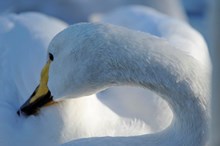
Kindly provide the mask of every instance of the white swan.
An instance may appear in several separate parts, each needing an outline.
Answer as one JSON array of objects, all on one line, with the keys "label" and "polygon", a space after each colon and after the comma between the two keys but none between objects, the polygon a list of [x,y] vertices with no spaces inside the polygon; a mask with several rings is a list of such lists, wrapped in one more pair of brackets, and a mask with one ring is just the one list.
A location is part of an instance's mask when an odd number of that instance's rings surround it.
[{"label": "white swan", "polygon": [[35,94],[22,106],[21,111],[27,113],[35,110],[32,105],[43,99],[50,98],[47,93],[51,92],[54,100],[63,100],[60,98],[73,98],[90,95],[112,86],[119,85],[124,85],[139,86],[153,90],[159,94],[169,103],[174,115],[172,122],[168,128],[158,133],[147,135],[128,137],[107,137],[84,139],[66,143],[66,145],[87,145],[94,146],[100,145],[104,146],[115,145],[128,145],[132,146],[136,145],[151,146],[177,146],[193,146],[197,145],[204,146],[207,140],[208,115],[207,110],[207,103],[206,98],[209,97],[209,70],[202,65],[194,58],[188,55],[185,51],[175,48],[176,46],[162,38],[159,38],[152,35],[134,31],[117,26],[100,24],[78,24],[70,27],[58,34],[52,41],[49,46],[50,56],[47,63],[43,69],[41,75],[41,85],[35,90]]}]

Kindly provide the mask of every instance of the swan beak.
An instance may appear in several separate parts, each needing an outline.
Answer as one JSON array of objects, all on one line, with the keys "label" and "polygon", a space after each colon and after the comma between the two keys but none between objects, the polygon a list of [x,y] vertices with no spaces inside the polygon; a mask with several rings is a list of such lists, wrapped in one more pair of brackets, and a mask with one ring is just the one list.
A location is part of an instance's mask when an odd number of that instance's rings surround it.
[{"label": "swan beak", "polygon": [[44,92],[46,93],[38,97],[36,96],[39,95],[39,87],[40,89],[39,85],[35,90],[31,96],[20,108],[17,112],[18,115],[20,116],[21,113],[27,116],[31,115],[35,115],[39,112],[40,108],[51,105],[57,103],[53,101],[53,96],[52,98],[51,93],[48,89],[47,92]]},{"label": "swan beak", "polygon": [[36,115],[40,109],[41,108],[45,106],[48,106],[53,104],[55,103],[57,103],[53,101],[53,98],[51,94],[50,90],[49,90],[47,85],[49,77],[49,70],[50,64],[53,59],[51,55],[49,53],[50,57],[46,64],[43,68],[41,72],[40,84],[37,87],[33,93],[30,97],[20,108],[17,112],[17,113],[19,116],[21,112],[22,113],[28,116],[31,115],[35,114]]}]

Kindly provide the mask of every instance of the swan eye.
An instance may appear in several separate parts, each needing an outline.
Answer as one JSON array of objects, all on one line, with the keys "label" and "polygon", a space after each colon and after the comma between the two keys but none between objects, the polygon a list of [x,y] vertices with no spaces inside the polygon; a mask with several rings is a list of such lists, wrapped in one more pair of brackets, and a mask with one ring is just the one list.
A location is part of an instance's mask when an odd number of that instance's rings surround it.
[{"label": "swan eye", "polygon": [[49,54],[49,58],[52,62],[54,59],[54,58],[52,54],[50,52]]}]

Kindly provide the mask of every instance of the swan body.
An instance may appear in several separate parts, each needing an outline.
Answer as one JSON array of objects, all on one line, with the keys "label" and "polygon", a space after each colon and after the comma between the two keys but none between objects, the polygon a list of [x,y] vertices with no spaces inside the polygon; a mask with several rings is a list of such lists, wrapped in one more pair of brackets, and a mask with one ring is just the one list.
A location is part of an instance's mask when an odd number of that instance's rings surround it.
[{"label": "swan body", "polygon": [[181,49],[176,49],[174,45],[165,39],[148,34],[131,30],[121,27],[105,24],[77,24],[69,27],[54,37],[49,46],[48,50],[54,57],[54,61],[50,64],[48,87],[55,100],[59,100],[70,97],[73,98],[91,95],[112,86],[123,85],[137,86],[150,89],[159,94],[167,101],[173,112],[174,117],[169,127],[158,133],[146,135],[129,137],[104,137],[78,140],[65,144],[76,145],[131,145],[158,146],[175,145],[184,146],[205,145],[207,140],[207,122],[208,118],[207,109],[207,99],[210,95],[209,90],[209,71],[194,58]]}]

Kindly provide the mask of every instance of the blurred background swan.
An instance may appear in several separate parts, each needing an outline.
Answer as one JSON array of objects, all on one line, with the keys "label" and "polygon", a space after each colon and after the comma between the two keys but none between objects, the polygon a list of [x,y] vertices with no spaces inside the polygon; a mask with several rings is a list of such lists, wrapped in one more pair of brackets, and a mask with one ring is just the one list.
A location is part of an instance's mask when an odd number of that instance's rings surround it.
[{"label": "blurred background swan", "polygon": [[[208,0],[163,0],[163,2],[160,0],[113,0],[109,1],[97,0],[49,0],[46,1],[42,0],[20,0],[19,2],[16,0],[8,0],[6,1],[0,1],[1,5],[0,6],[0,13],[12,13],[10,12],[18,13],[30,11],[35,11],[43,13],[52,16],[56,17],[70,24],[79,22],[83,22],[88,21],[91,14],[98,13],[107,13],[113,10],[122,6],[135,5],[142,5],[152,7],[156,9],[165,14],[169,15],[178,19],[184,19],[189,20],[190,24],[195,28],[201,32],[208,40],[208,30],[204,28],[208,28],[207,17],[207,12],[209,11],[210,1]],[[186,12],[187,16],[184,13]]]},{"label": "blurred background swan", "polygon": [[[171,17],[177,17],[183,19],[185,19],[185,15],[182,15],[183,9],[180,4],[181,2],[178,0],[165,0],[161,6],[161,0],[113,0],[109,1],[97,0],[61,0],[63,1],[57,0],[46,0],[48,1],[41,0],[35,1],[37,0],[22,0],[18,2],[15,0],[7,0],[9,1],[2,2],[0,8],[0,12],[14,12],[18,13],[28,11],[36,11],[51,15],[61,19],[67,22],[72,24],[77,22],[88,21],[88,19],[91,14],[98,13],[105,13],[110,11],[118,7],[129,5],[133,5],[137,4],[141,5],[145,5],[156,8],[162,12],[168,14],[173,16]],[[200,1],[199,5],[201,5],[203,2]]]},{"label": "blurred background swan", "polygon": [[[40,69],[44,63],[46,56],[46,51],[45,49],[53,36],[67,26],[67,25],[62,22],[43,16],[32,16],[32,14],[26,15],[23,14],[18,17],[14,15],[6,16],[2,17],[1,23],[0,25],[5,26],[1,30],[1,37],[2,41],[1,48],[6,53],[2,53],[2,67],[9,66],[11,74],[8,74],[7,70],[1,73],[2,87],[5,83],[1,98],[3,98],[2,107],[8,109],[2,111],[2,116],[5,116],[6,111],[10,113],[8,118],[3,118],[4,127],[9,134],[15,131],[10,126],[11,124],[18,125],[20,124],[21,128],[17,131],[22,133],[30,138],[30,142],[34,136],[39,136],[40,129],[44,130],[46,135],[52,137],[50,142],[42,135],[41,140],[37,140],[36,144],[42,143],[47,144],[56,139],[53,144],[62,143],[77,138],[94,136],[117,135],[133,135],[151,132],[158,131],[168,126],[172,118],[172,114],[166,103],[159,98],[151,98],[155,104],[148,104],[149,109],[153,109],[157,116],[149,117],[147,112],[142,112],[148,100],[143,100],[145,92],[141,89],[130,89],[134,91],[129,92],[131,102],[130,104],[126,103],[123,97],[129,95],[127,94],[120,96],[121,92],[127,91],[124,87],[122,88],[111,89],[99,94],[98,93],[99,101],[95,95],[89,98],[77,99],[61,104],[58,106],[45,109],[44,110],[39,118],[33,116],[26,120],[17,118],[12,111],[13,109],[17,109],[31,93],[36,86],[39,79]],[[143,30],[144,26],[136,26],[130,21],[126,25],[115,21],[121,18],[121,20],[127,19],[124,14],[128,12],[135,15],[130,18],[138,22],[141,20],[148,22],[146,18],[150,18],[152,16],[160,16],[155,11],[148,10],[151,14],[145,18],[137,18],[137,14],[143,14],[144,17],[147,13],[147,7],[146,10],[135,11],[136,8],[129,7],[110,12],[107,15],[99,16],[97,21],[107,22],[125,26],[130,28],[147,32],[159,36],[158,31],[150,30],[152,29]],[[14,141],[9,141],[7,138],[3,137],[5,144],[9,144],[13,145],[16,141],[27,144],[29,142],[25,139],[18,136]],[[85,116],[84,119],[85,123],[77,123],[77,119],[74,119],[74,111],[79,111],[79,109],[84,109],[77,113]],[[19,39],[25,39],[20,41],[16,38],[19,33],[27,32],[27,36]],[[202,46],[203,41],[197,33],[193,33],[193,36],[196,36],[198,44]],[[110,98],[102,98],[102,96],[120,98],[119,102],[117,104]],[[24,25],[22,29],[14,31],[17,25]],[[13,50],[19,49],[20,51],[9,51],[4,48],[13,48]],[[113,127],[105,131],[103,130],[106,125]],[[96,113],[97,118],[89,117],[89,115]],[[181,14],[180,20],[185,20],[185,16]],[[141,98],[138,100],[132,100],[134,96]],[[162,21],[163,16],[154,18]],[[130,121],[130,129],[122,129],[129,125]],[[129,121],[128,118],[135,118],[136,120]],[[117,17],[114,13],[119,14],[118,11],[122,14]],[[101,118],[99,117],[105,113],[105,118]],[[57,121],[56,123],[48,125],[52,121]],[[17,99],[16,104],[14,99],[7,97],[13,97]],[[35,131],[33,135],[27,131]],[[16,43],[6,41],[4,40],[12,40]],[[29,52],[29,55],[24,55],[24,52]],[[125,117],[121,122],[120,116]],[[11,86],[10,91],[8,91],[8,86]],[[151,115],[151,111],[145,109]],[[123,125],[124,122],[124,126],[116,126],[120,124]],[[36,23],[41,23],[36,27]],[[23,129],[24,126],[24,132],[19,131]],[[25,45],[21,43],[19,42],[25,42]],[[23,58],[29,56],[29,58],[25,59]],[[63,131],[61,132],[57,134],[57,131]],[[12,76],[10,77],[5,78],[5,76]],[[87,15],[85,19],[89,19]],[[12,54],[16,53],[16,57]],[[169,112],[169,116],[165,115]],[[37,123],[38,127],[34,127]],[[47,132],[51,130],[51,134]],[[71,121],[76,121],[75,124]],[[186,34],[192,30],[190,29]],[[30,62],[25,60],[31,60]],[[96,123],[102,123],[101,125]],[[37,49],[30,50],[33,48]],[[152,25],[147,26],[152,27]],[[153,96],[158,96],[154,94]]]}]

